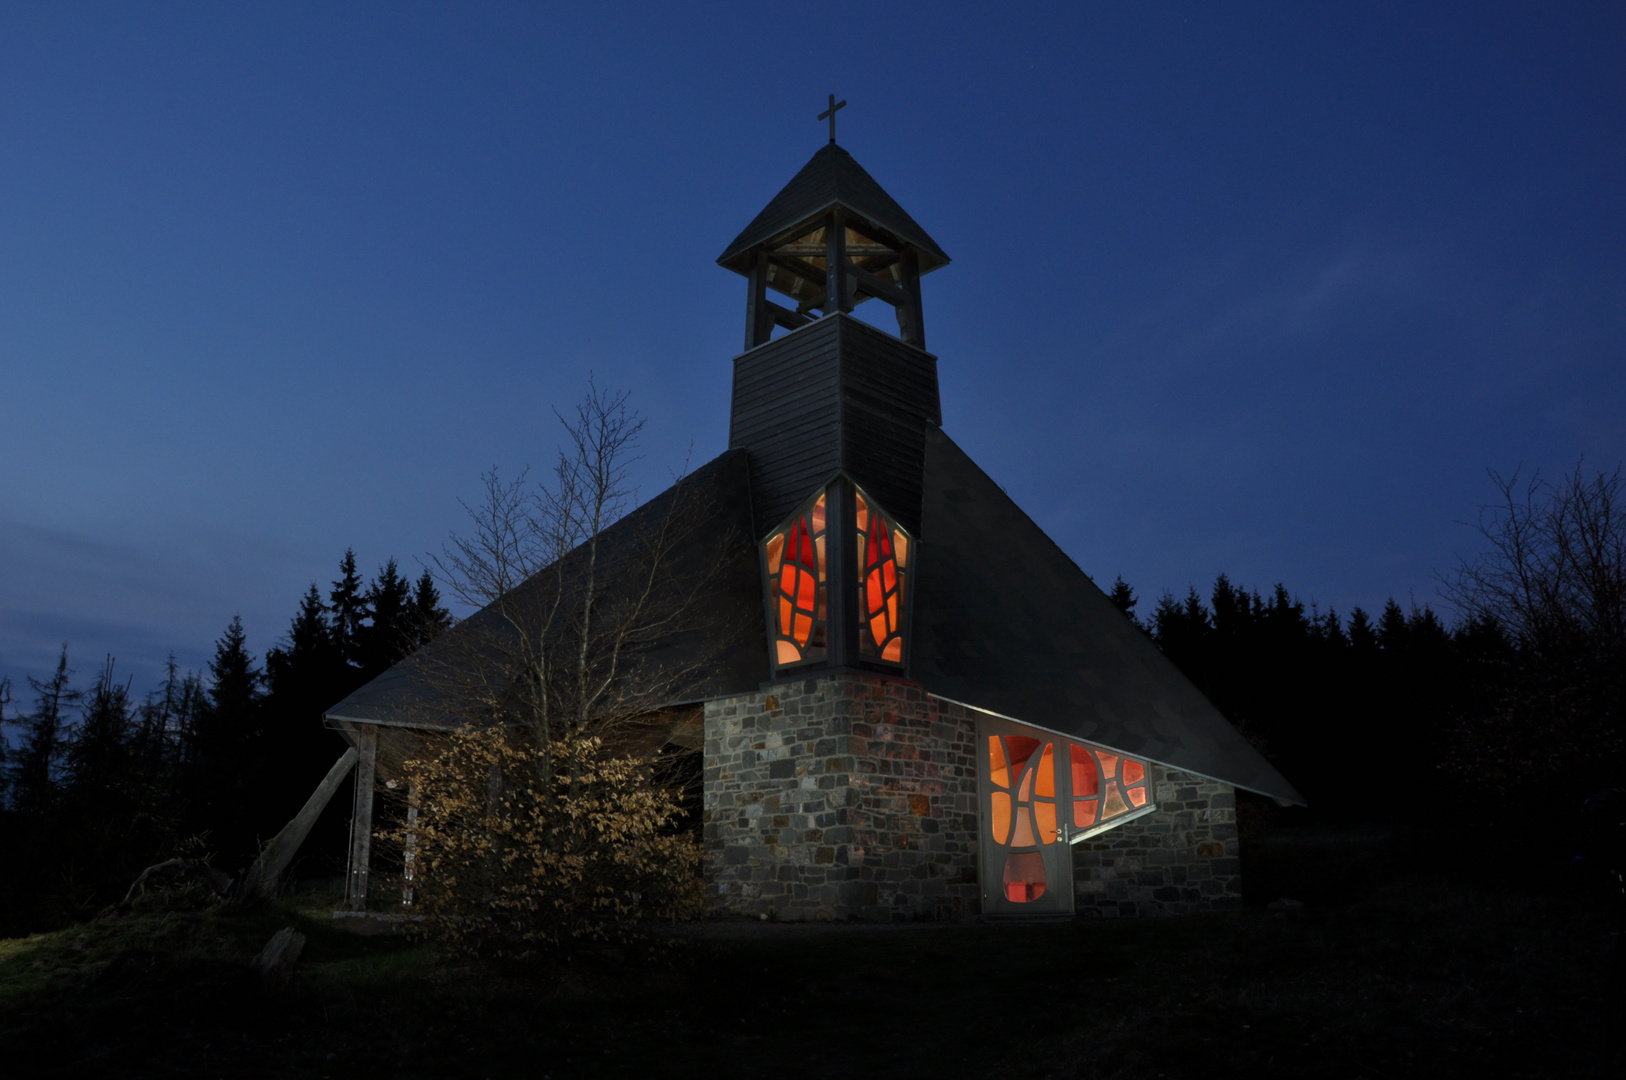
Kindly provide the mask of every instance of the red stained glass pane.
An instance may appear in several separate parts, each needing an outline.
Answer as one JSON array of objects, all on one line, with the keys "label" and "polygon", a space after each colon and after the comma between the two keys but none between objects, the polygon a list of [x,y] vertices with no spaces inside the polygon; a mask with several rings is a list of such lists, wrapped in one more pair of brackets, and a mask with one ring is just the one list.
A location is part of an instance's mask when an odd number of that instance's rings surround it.
[{"label": "red stained glass pane", "polygon": [[1088,750],[1073,744],[1069,749],[1071,769],[1072,791],[1075,798],[1092,797],[1098,794],[1099,784],[1099,773],[1093,757]]},{"label": "red stained glass pane", "polygon": [[869,574],[866,581],[866,595],[867,605],[866,614],[871,615],[879,613],[883,606],[883,589],[880,571],[872,570]]},{"label": "red stained glass pane", "polygon": [[1046,845],[1054,843],[1058,836],[1056,807],[1053,802],[1037,801],[1034,804],[1034,811],[1037,821],[1038,833],[1041,843]]},{"label": "red stained glass pane", "polygon": [[1013,773],[1019,774],[1033,753],[1040,748],[1040,739],[1023,736],[1007,736],[1006,743],[1010,757],[1010,763]]},{"label": "red stained glass pane", "polygon": [[1047,742],[1044,747],[1039,765],[1036,771],[1037,775],[1037,781],[1035,787],[1035,796],[1041,798],[1055,798],[1054,745]]},{"label": "red stained glass pane", "polygon": [[1010,782],[1004,752],[1000,739],[996,736],[990,736],[988,740],[989,744],[990,778],[992,783],[998,787],[1009,788]]},{"label": "red stained glass pane", "polygon": [[902,639],[898,637],[894,637],[886,646],[881,654],[884,660],[902,663]]},{"label": "red stained glass pane", "polygon": [[1046,879],[1042,855],[1036,852],[1024,853],[1014,853],[1007,856],[1002,876],[1007,900],[1018,903],[1032,902],[1043,896],[1046,888]]},{"label": "red stained glass pane", "polygon": [[798,521],[800,560],[802,564],[810,569],[816,565],[811,537]]},{"label": "red stained glass pane", "polygon": [[1115,777],[1119,756],[1103,751],[1097,751],[1097,755],[1100,761],[1102,773],[1105,778],[1110,779]]},{"label": "red stained glass pane", "polygon": [[892,556],[891,529],[884,524],[875,531],[879,534],[880,549],[880,553],[883,558],[889,558]]},{"label": "red stained glass pane", "polygon": [[1009,836],[1011,825],[1011,806],[1009,794],[1002,792],[995,792],[991,794],[990,807],[990,825],[992,838],[996,844],[1005,845]]},{"label": "red stained glass pane", "polygon": [[1141,783],[1145,777],[1145,770],[1141,763],[1126,759],[1123,764],[1122,777],[1125,785],[1132,785]]},{"label": "red stained glass pane", "polygon": [[1073,806],[1073,814],[1074,826],[1078,828],[1086,828],[1094,824],[1097,807],[1097,802],[1093,799],[1087,800],[1075,800]]},{"label": "red stained glass pane", "polygon": [[878,528],[870,531],[867,537],[865,566],[870,567],[875,567],[879,561],[877,537]]},{"label": "red stained glass pane", "polygon": [[1143,786],[1127,790],[1127,795],[1130,803],[1137,808],[1145,805],[1147,800],[1147,794],[1146,790]]}]

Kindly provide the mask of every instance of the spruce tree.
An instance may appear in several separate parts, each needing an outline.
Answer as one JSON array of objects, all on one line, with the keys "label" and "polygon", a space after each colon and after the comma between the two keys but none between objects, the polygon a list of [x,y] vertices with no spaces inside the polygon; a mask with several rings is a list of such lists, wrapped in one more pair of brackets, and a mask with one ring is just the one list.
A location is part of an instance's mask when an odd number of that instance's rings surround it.
[{"label": "spruce tree", "polygon": [[[410,630],[412,637],[412,649],[417,649],[428,643],[451,626],[453,621],[449,610],[442,606],[441,598],[430,572],[426,569],[417,581],[411,605]],[[1129,605],[1133,607],[1132,597]]]},{"label": "spruce tree", "polygon": [[410,626],[412,617],[411,586],[399,573],[396,561],[391,557],[368,587],[365,599],[371,622],[361,629],[359,637],[359,660],[364,676],[370,679],[377,676],[412,649]]},{"label": "spruce tree", "polygon": [[341,662],[360,669],[363,659],[362,655],[364,628],[368,615],[366,599],[353,548],[347,548],[340,565],[341,577],[335,582],[329,595],[330,631]]},{"label": "spruce tree", "polygon": [[1124,580],[1121,575],[1117,575],[1108,597],[1110,601],[1132,622],[1136,622],[1134,611],[1137,601],[1134,591]]},{"label": "spruce tree", "polygon": [[115,659],[109,655],[100,674],[83,704],[80,723],[65,753],[65,774],[68,785],[81,797],[89,796],[91,801],[101,801],[101,792],[115,786],[131,772],[132,717],[129,696],[129,683],[119,684],[114,677]]},{"label": "spruce tree", "polygon": [[59,791],[58,772],[66,749],[71,726],[65,714],[78,703],[83,694],[71,686],[73,671],[67,665],[65,643],[56,670],[50,678],[41,681],[29,675],[28,683],[35,696],[34,711],[24,718],[24,734],[10,771],[12,807],[21,813],[42,816],[51,811]]},{"label": "spruce tree", "polygon": [[255,853],[255,797],[261,772],[259,756],[263,749],[261,695],[262,676],[246,646],[246,636],[240,616],[235,616],[217,643],[214,657],[209,664],[210,685],[196,724],[187,767],[193,804],[189,809],[196,832],[209,831],[220,849],[230,859],[245,862]]}]

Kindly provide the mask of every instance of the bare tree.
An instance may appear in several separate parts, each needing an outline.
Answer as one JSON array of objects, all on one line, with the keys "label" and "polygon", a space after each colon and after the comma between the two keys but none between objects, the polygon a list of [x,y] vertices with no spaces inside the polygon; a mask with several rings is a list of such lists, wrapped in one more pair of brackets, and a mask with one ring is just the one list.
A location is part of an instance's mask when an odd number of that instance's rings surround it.
[{"label": "bare tree", "polygon": [[1463,723],[1454,762],[1461,771],[1483,780],[1514,784],[1560,780],[1607,783],[1626,751],[1626,520],[1619,469],[1587,475],[1579,465],[1556,483],[1490,474],[1500,498],[1482,510],[1476,526],[1487,548],[1472,558],[1461,558],[1453,572],[1442,579],[1442,592],[1472,628],[1506,637],[1509,647],[1494,659],[1484,708]]},{"label": "bare tree", "polygon": [[[703,643],[695,602],[716,575],[716,559],[682,560],[677,557],[711,507],[682,475],[662,499],[627,514],[637,494],[629,482],[644,421],[627,408],[627,395],[593,387],[571,417],[559,417],[566,439],[546,483],[533,484],[526,473],[505,482],[495,468],[483,475],[484,498],[466,509],[472,526],[431,559],[437,576],[457,602],[480,610],[424,654],[422,664],[435,706],[454,710],[438,727],[493,722],[521,725],[542,748],[566,734],[605,734],[670,702],[705,666],[718,643]],[[669,647],[686,638],[687,649]]]}]

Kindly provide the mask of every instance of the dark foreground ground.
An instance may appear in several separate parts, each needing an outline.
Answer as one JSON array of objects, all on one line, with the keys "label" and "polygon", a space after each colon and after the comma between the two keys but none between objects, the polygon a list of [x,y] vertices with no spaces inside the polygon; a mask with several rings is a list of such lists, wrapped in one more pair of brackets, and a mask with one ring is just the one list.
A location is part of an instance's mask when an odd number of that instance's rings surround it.
[{"label": "dark foreground ground", "polygon": [[[1221,916],[1020,926],[898,927],[719,924],[672,938],[662,955],[606,950],[558,967],[455,963],[393,935],[359,936],[318,915],[321,897],[252,915],[155,910],[104,919],[57,934],[0,943],[0,1068],[9,1076],[852,1077],[1455,1077],[1584,1076],[1596,1059],[1606,1011],[1608,926],[1602,909],[1579,893],[1518,891],[1396,859],[1389,834],[1320,830],[1269,836],[1252,844],[1244,863],[1255,907]],[[292,984],[268,989],[247,964],[274,931],[292,923],[310,938]],[[1276,916],[1260,905],[1274,893],[1308,900],[1304,911]]]}]

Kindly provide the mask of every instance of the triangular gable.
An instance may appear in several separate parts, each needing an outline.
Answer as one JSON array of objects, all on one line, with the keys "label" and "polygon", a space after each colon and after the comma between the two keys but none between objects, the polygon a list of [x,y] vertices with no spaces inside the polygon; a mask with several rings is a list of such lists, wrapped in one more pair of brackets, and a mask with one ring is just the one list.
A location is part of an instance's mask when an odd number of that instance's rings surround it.
[{"label": "triangular gable", "polygon": [[1272,797],[1303,804],[1302,797],[1081,570],[949,437],[935,429],[926,435],[924,506],[913,610],[910,674],[933,694]]}]

